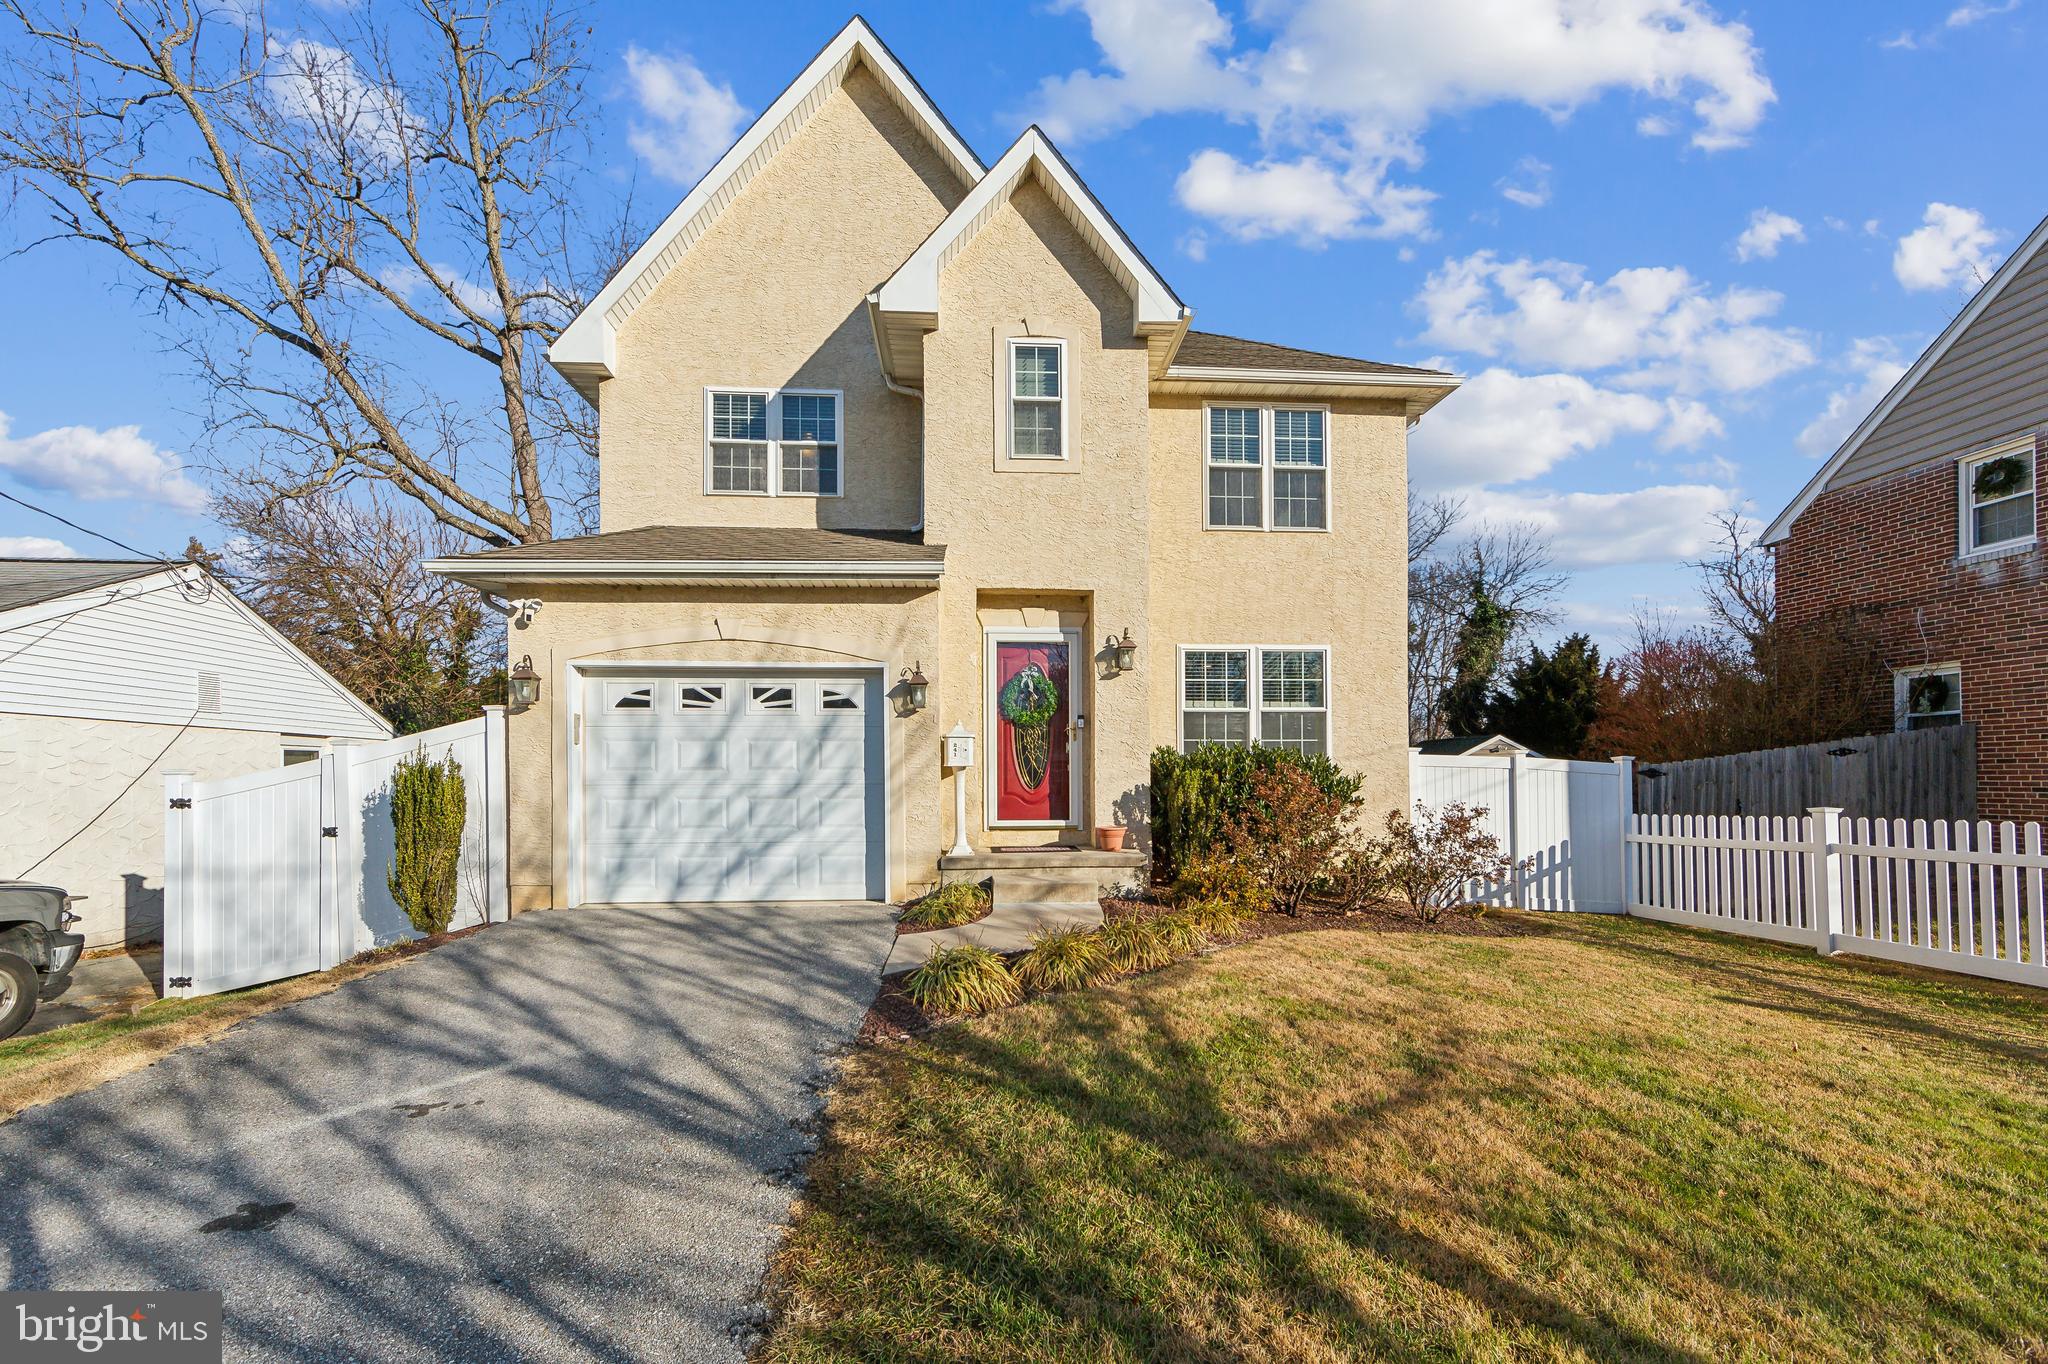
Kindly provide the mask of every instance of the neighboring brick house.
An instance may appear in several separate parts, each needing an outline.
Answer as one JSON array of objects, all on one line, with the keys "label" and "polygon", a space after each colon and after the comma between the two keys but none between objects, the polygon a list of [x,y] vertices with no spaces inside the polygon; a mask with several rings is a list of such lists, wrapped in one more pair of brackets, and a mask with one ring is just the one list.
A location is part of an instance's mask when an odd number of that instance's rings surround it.
[{"label": "neighboring brick house", "polygon": [[2042,222],[1764,533],[1776,550],[1779,613],[1785,624],[1814,632],[1848,628],[1874,645],[1879,659],[1860,680],[1875,713],[1889,711],[1897,729],[1969,722],[1978,728],[1979,814],[1983,818],[2048,820],[2048,535],[2038,485],[2041,443],[2048,418],[2048,223]]}]

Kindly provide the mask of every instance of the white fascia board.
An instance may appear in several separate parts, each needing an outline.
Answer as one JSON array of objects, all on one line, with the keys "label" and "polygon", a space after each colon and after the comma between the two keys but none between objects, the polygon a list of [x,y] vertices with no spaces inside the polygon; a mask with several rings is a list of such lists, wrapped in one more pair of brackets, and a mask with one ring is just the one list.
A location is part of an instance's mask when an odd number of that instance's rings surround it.
[{"label": "white fascia board", "polygon": [[864,64],[895,91],[905,104],[922,116],[927,132],[972,181],[983,173],[980,161],[863,19],[854,16],[746,131],[553,342],[547,356],[558,369],[610,376],[615,373],[616,329],[607,319],[610,310],[786,119],[856,47]]},{"label": "white fascia board", "polygon": [[480,579],[502,582],[572,582],[582,579],[644,579],[648,581],[685,581],[702,578],[886,578],[912,581],[937,579],[943,575],[944,562],[927,560],[895,561],[825,560],[816,561],[606,560],[532,560],[498,564],[459,558],[428,560],[425,570],[461,581]]},{"label": "white fascia board", "polygon": [[1978,293],[1897,382],[1876,407],[1763,532],[1762,544],[1775,544],[1788,537],[1793,523],[1825,490],[1830,481],[1954,345],[1964,332],[1986,311],[2048,239],[2048,218],[2044,218]]},{"label": "white fascia board", "polygon": [[947,217],[876,293],[877,307],[885,313],[935,317],[939,310],[940,265],[957,247],[961,239],[981,225],[990,209],[1008,198],[1030,173],[1043,174],[1077,208],[1120,267],[1136,282],[1133,332],[1150,326],[1171,327],[1179,325],[1187,310],[1059,154],[1037,126],[1028,128]]}]

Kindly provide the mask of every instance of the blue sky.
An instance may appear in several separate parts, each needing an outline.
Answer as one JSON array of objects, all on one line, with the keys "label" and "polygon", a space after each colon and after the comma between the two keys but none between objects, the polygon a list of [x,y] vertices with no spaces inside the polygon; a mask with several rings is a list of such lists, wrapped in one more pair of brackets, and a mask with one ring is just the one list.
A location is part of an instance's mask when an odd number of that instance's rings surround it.
[{"label": "blue sky", "polygon": [[[1411,470],[1417,487],[1462,496],[1473,519],[1538,521],[1572,573],[1563,620],[1617,642],[1631,611],[1647,601],[1687,610],[1693,594],[1683,560],[1702,551],[1717,509],[1746,506],[1768,520],[2047,208],[2032,138],[2044,0],[1727,7],[1684,0],[1449,0],[1426,6],[1407,0],[1093,0],[1027,7],[868,5],[863,12],[987,161],[1036,119],[1197,313],[1196,326],[1358,356],[1453,366],[1472,380],[1415,432]],[[0,289],[15,323],[0,342],[0,486],[144,549],[176,550],[206,522],[202,475],[180,468],[201,401],[152,312],[108,260],[62,245],[0,259]],[[594,202],[633,196],[651,222],[848,17],[843,5],[681,6],[609,2],[593,6]],[[0,553],[105,546],[0,503]],[[21,240],[35,224],[0,218],[0,236]],[[297,10],[274,5],[272,26],[290,28]]]}]

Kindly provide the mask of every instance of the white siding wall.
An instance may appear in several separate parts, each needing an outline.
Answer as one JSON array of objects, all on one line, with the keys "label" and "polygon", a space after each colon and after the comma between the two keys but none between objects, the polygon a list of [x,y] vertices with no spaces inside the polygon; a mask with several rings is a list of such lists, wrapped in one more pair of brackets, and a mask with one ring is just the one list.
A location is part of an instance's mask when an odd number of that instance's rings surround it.
[{"label": "white siding wall", "polygon": [[[28,876],[91,897],[78,907],[89,947],[156,938],[161,923],[164,874],[164,770],[188,770],[205,779],[219,779],[281,764],[280,735],[249,730],[194,728],[178,735],[178,726],[0,714],[0,878]],[[30,872],[30,866],[80,828],[87,831]],[[135,784],[95,823],[93,817],[133,780]]]},{"label": "white siding wall", "polygon": [[[286,644],[217,582],[202,601],[170,585],[169,575],[158,575],[0,615],[0,712],[182,725],[189,721],[208,728],[381,739],[390,732],[336,683]],[[203,673],[218,679],[220,709],[197,714]]]}]

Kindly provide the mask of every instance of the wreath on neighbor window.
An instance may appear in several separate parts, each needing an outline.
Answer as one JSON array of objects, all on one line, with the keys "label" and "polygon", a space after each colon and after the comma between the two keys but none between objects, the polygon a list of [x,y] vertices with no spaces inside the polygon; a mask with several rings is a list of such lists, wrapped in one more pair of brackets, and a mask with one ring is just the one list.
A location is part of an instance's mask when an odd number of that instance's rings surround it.
[{"label": "wreath on neighbor window", "polygon": [[1019,729],[1046,726],[1057,712],[1060,699],[1056,688],[1037,663],[1028,663],[1004,684],[999,695],[999,705],[1002,716]]},{"label": "wreath on neighbor window", "polygon": [[1946,676],[1938,674],[1927,674],[1912,679],[1909,689],[1909,712],[1916,714],[1930,714],[1948,712],[1951,708],[1951,686]]},{"label": "wreath on neighbor window", "polygon": [[1973,481],[1974,494],[1980,499],[1993,499],[2008,496],[2021,490],[2027,478],[2027,464],[2021,457],[2008,455],[1988,461],[1977,467]]}]

